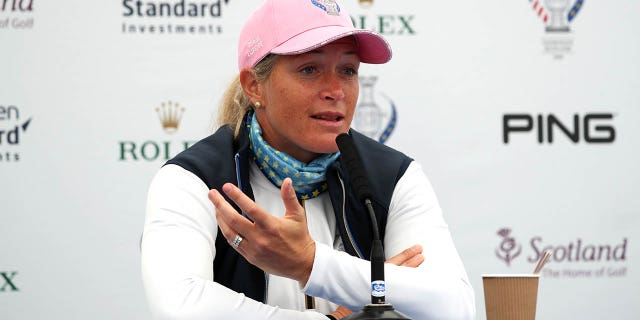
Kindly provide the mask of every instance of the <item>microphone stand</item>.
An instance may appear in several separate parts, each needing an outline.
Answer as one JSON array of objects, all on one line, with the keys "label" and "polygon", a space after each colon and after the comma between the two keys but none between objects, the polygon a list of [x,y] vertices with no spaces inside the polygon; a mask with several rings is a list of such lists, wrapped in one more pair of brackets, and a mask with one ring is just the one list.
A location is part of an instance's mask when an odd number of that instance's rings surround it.
[{"label": "microphone stand", "polygon": [[410,320],[410,318],[400,312],[395,310],[392,305],[385,302],[384,263],[385,259],[383,246],[379,236],[379,231],[377,225],[377,221],[370,199],[365,199],[365,203],[371,219],[374,238],[372,242],[371,257],[371,303],[363,307],[362,310],[342,319],[344,320],[373,320],[402,319],[406,319]]},{"label": "microphone stand", "polygon": [[354,144],[351,136],[345,133],[337,136],[336,141],[348,170],[353,189],[358,197],[364,204],[370,217],[373,238],[370,256],[371,268],[371,303],[363,307],[362,310],[342,319],[347,320],[381,320],[402,319],[411,320],[410,318],[395,310],[392,305],[385,302],[385,288],[384,265],[385,261],[384,248],[379,233],[377,221],[371,200],[372,193],[369,189],[369,183],[362,166],[360,157]]}]

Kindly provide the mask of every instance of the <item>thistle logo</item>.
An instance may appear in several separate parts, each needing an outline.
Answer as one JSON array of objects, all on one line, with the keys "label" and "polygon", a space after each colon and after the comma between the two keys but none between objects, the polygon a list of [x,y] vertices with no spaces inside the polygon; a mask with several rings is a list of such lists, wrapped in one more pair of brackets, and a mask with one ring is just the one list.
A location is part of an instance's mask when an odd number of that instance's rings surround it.
[{"label": "thistle logo", "polygon": [[[386,142],[395,128],[397,121],[397,110],[393,101],[382,93],[378,93],[373,89],[377,79],[376,75],[369,77],[360,77],[361,91],[360,101],[356,108],[353,125],[355,129],[365,135],[382,143]],[[386,101],[382,106],[387,106],[387,112],[383,111],[380,104],[375,100],[376,94]]]},{"label": "thistle logo", "polygon": [[573,38],[568,35],[571,31],[570,26],[583,6],[585,0],[528,0],[532,7],[533,11],[543,23],[545,26],[546,36],[543,40],[546,52],[557,59],[562,59],[566,54],[571,52],[573,42]]},{"label": "thistle logo", "polygon": [[5,29],[32,29],[34,25],[34,17],[25,17],[25,14],[29,14],[33,13],[33,0],[0,0],[0,13],[6,13],[15,14],[15,16],[0,18],[0,30]]},{"label": "thistle logo", "polygon": [[0,292],[12,292],[19,291],[14,279],[18,272],[16,271],[11,271],[7,272],[0,272]]},{"label": "thistle logo", "polygon": [[499,245],[495,252],[497,257],[504,261],[509,266],[513,260],[521,253],[522,249],[521,245],[517,243],[515,239],[510,236],[511,229],[507,228],[502,228],[496,233],[502,237],[502,241]]},{"label": "thistle logo", "polygon": [[156,111],[158,115],[164,131],[167,133],[172,134],[176,132],[179,126],[180,121],[185,110],[186,109],[182,107],[177,103],[173,103],[171,100],[166,103],[162,103],[160,107],[156,108]]},{"label": "thistle logo", "polygon": [[[179,142],[168,140],[158,141],[154,140],[138,141],[128,141],[119,141],[119,161],[145,161],[168,160],[179,152],[186,149],[192,145],[195,141],[185,140]],[[155,110],[162,128],[165,133],[172,135],[178,131],[182,117],[185,112],[185,108],[178,103],[173,101],[168,101],[160,104]]]},{"label": "thistle logo", "polygon": [[[20,154],[15,150],[19,145],[29,126],[32,119],[31,117],[25,121],[20,121],[20,111],[16,106],[12,105],[6,106],[0,105],[0,162],[18,162],[20,159]],[[9,123],[6,127],[4,123]]]}]

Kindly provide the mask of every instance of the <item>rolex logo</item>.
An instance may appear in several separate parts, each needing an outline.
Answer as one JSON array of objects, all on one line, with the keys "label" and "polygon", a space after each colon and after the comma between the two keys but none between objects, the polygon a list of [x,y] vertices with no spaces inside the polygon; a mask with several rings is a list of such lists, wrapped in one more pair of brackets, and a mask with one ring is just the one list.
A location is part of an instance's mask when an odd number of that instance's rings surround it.
[{"label": "rolex logo", "polygon": [[0,282],[1,286],[0,287],[0,292],[4,292],[19,291],[18,286],[17,288],[15,277],[18,273],[17,271],[9,271],[7,272],[0,272]]},{"label": "rolex logo", "polygon": [[158,115],[164,131],[171,134],[177,131],[180,122],[185,109],[178,104],[171,101],[166,102],[168,103],[162,103],[160,107],[156,108],[156,111]]}]

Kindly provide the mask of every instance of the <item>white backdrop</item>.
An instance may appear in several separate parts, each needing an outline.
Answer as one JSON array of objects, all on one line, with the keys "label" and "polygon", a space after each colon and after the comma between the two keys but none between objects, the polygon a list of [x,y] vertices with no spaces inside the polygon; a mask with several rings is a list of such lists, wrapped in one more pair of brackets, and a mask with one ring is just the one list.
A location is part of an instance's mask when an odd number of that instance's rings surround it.
[{"label": "white backdrop", "polygon": [[[424,165],[437,193],[456,243],[476,291],[478,319],[485,319],[481,273],[529,273],[541,248],[554,247],[554,259],[541,277],[537,319],[637,319],[639,315],[640,277],[636,270],[639,260],[640,173],[638,163],[640,144],[640,26],[637,0],[569,1],[569,7],[581,6],[568,24],[570,31],[545,31],[544,15],[550,25],[551,7],[534,1],[441,1],[343,0],[358,25],[385,33],[395,52],[391,62],[382,66],[362,66],[360,75],[377,78],[359,108],[380,122],[362,129],[380,132],[389,123],[394,105],[398,121],[386,143],[409,154]],[[141,17],[135,1],[84,1],[0,0],[0,319],[150,319],[140,279],[138,242],[141,234],[148,182],[165,160],[211,132],[220,95],[236,71],[236,41],[242,22],[260,0],[190,0],[183,3],[207,4],[207,12],[181,17],[156,10],[156,17],[146,14],[155,3],[180,4],[180,0],[140,1]],[[162,105],[166,111],[176,112],[177,131],[163,128]]]}]

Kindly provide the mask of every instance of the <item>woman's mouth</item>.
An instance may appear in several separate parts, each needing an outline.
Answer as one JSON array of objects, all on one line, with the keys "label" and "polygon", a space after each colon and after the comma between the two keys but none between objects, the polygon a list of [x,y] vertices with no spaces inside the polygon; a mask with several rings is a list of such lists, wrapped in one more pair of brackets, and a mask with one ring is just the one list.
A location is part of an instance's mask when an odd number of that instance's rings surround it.
[{"label": "woman's mouth", "polygon": [[344,119],[344,116],[338,115],[312,115],[311,117],[315,119],[320,120],[336,122],[340,121]]}]

